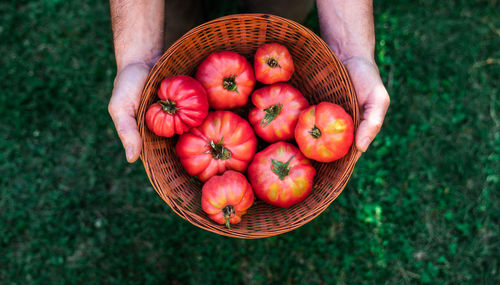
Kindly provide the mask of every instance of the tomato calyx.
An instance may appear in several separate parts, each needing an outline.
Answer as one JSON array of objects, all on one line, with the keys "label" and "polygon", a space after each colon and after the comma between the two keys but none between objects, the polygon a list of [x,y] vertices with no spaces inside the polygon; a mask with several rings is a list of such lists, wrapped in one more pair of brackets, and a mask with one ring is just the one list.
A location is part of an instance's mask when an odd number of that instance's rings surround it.
[{"label": "tomato calyx", "polygon": [[317,139],[321,137],[321,132],[319,128],[318,129],[316,125],[312,128],[311,132],[310,130],[309,132],[313,138]]},{"label": "tomato calyx", "polygon": [[212,139],[209,145],[211,149],[206,152],[207,153],[211,153],[214,159],[219,159],[223,160],[231,158],[231,153],[223,144],[223,138],[221,138],[219,142],[215,143]]},{"label": "tomato calyx", "polygon": [[163,110],[172,115],[174,115],[178,109],[176,106],[176,102],[172,100],[166,99],[168,100],[163,101],[163,100],[158,101],[159,104],[161,105],[162,109]]},{"label": "tomato calyx", "polygon": [[235,82],[236,75],[231,75],[231,76],[224,78],[222,84],[224,89],[225,89],[229,91],[233,91],[238,92],[237,87],[236,80]]},{"label": "tomato calyx", "polygon": [[230,229],[230,219],[231,217],[235,212],[234,206],[230,205],[226,205],[222,210],[223,215],[225,220],[225,224],[228,229]]},{"label": "tomato calyx", "polygon": [[290,169],[289,164],[291,161],[295,156],[295,154],[285,163],[282,162],[271,158],[271,169],[275,174],[279,176],[280,180],[284,180],[284,179],[288,174]]},{"label": "tomato calyx", "polygon": [[265,113],[264,117],[261,122],[260,124],[265,126],[263,127],[265,127],[279,115],[281,110],[282,110],[283,106],[281,103],[280,103],[273,105],[263,110]]},{"label": "tomato calyx", "polygon": [[281,67],[276,59],[272,57],[270,57],[266,59],[266,64],[270,67],[272,68]]}]

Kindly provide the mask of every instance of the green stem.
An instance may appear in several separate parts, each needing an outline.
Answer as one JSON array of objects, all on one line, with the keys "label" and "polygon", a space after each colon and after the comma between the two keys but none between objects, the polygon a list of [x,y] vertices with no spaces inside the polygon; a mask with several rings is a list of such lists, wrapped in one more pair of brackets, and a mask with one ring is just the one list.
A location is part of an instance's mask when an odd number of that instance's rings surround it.
[{"label": "green stem", "polygon": [[214,159],[219,159],[223,160],[231,158],[231,154],[230,150],[226,148],[223,144],[223,139],[222,137],[220,141],[216,143],[212,140],[211,140],[209,145],[211,149],[207,151],[207,153],[211,153]]},{"label": "green stem", "polygon": [[310,131],[309,132],[313,138],[317,139],[321,137],[321,132],[317,126],[314,126],[312,130]]},{"label": "green stem", "polygon": [[235,212],[234,206],[230,205],[227,205],[222,209],[223,215],[225,219],[225,224],[228,229],[230,229],[230,219],[231,217]]},{"label": "green stem", "polygon": [[260,124],[265,126],[263,127],[265,127],[279,115],[281,110],[282,110],[283,106],[281,103],[279,103],[274,105],[273,105],[265,109],[264,110],[265,114]]},{"label": "green stem", "polygon": [[223,79],[223,88],[229,91],[233,91],[238,92],[237,87],[237,85],[235,79],[236,75],[232,75],[232,76],[227,77]]},{"label": "green stem", "polygon": [[293,158],[294,158],[295,154],[285,163],[281,162],[282,161],[275,160],[271,158],[271,164],[272,162],[271,169],[275,174],[279,176],[280,180],[284,180],[285,177],[289,174],[289,170],[290,170],[289,164]]},{"label": "green stem", "polygon": [[172,115],[175,114],[178,109],[176,106],[176,102],[172,100],[166,99],[168,100],[163,101],[161,100],[157,102],[161,105],[162,109],[163,110],[167,112]]}]

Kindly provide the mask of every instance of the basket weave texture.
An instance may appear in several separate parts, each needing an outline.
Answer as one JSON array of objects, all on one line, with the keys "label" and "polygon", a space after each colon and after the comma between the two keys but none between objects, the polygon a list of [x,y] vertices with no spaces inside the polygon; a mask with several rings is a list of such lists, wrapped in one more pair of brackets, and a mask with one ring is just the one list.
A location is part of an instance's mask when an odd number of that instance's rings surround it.
[{"label": "basket weave texture", "polygon": [[[257,199],[255,203],[243,217],[242,222],[228,229],[210,220],[201,208],[201,183],[191,178],[183,168],[174,150],[177,138],[165,138],[154,135],[146,126],[145,115],[148,107],[158,99],[157,92],[161,81],[166,77],[185,74],[193,76],[198,66],[204,58],[213,52],[228,50],[240,53],[253,63],[253,56],[258,47],[266,43],[277,42],[286,46],[292,55],[295,67],[295,71],[289,83],[301,91],[312,105],[326,100],[341,105],[353,118],[356,130],[360,120],[358,106],[354,90],[346,69],[323,40],[311,31],[298,23],[276,16],[264,14],[239,14],[219,18],[194,28],[184,35],[166,51],[151,70],[141,98],[137,116],[138,127],[143,140],[143,147],[141,157],[147,174],[154,188],[161,197],[178,215],[201,228],[222,235],[240,238],[260,238],[272,236],[287,232],[297,228],[312,220],[328,207],[343,190],[353,170],[358,152],[353,145],[345,157],[332,163],[312,162],[317,171],[312,192],[304,201],[285,209],[272,206]],[[234,111],[245,118],[249,106]],[[258,151],[266,145],[260,141]]]}]

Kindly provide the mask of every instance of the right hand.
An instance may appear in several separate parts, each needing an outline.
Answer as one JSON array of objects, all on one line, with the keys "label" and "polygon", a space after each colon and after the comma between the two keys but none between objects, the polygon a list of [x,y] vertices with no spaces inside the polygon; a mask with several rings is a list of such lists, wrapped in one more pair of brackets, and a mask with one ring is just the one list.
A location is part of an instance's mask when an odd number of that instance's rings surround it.
[{"label": "right hand", "polygon": [[114,82],[114,86],[108,108],[109,113],[113,121],[118,134],[125,150],[126,158],[129,163],[135,162],[140,156],[142,145],[142,140],[137,128],[136,116],[142,92],[151,67],[144,63],[134,63],[126,66],[118,72]]},{"label": "right hand", "polygon": [[379,132],[383,123],[385,115],[390,104],[390,98],[386,89],[380,77],[379,71],[375,62],[369,59],[357,57],[353,57],[343,61],[350,75],[353,85],[355,89],[361,113],[361,121],[355,136],[357,149],[364,153],[373,140]]}]

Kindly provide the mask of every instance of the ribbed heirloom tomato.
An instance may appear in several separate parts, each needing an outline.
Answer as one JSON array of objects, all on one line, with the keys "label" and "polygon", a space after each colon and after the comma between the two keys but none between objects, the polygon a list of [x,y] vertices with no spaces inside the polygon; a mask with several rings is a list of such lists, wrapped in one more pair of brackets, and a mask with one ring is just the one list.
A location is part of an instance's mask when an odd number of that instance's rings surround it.
[{"label": "ribbed heirloom tomato", "polygon": [[171,137],[175,134],[182,134],[192,128],[201,125],[208,113],[208,104],[206,91],[198,81],[191,77],[183,75],[170,77],[163,80],[158,91],[158,96],[160,100],[150,106],[146,114],[146,123],[149,129],[158,136]]},{"label": "ribbed heirloom tomato", "polygon": [[251,64],[242,56],[235,52],[229,51],[223,51],[210,54],[199,66],[195,77],[203,86],[207,92],[209,104],[213,109],[230,109],[236,107],[243,106],[248,102],[248,97],[252,91],[255,84],[255,78]]},{"label": "ribbed heirloom tomato", "polygon": [[244,175],[238,172],[229,170],[220,176],[213,176],[206,182],[202,188],[202,197],[201,199],[202,209],[208,214],[209,218],[220,224],[225,224],[227,228],[230,228],[230,224],[238,224],[241,220],[241,216],[245,214],[247,209],[251,207],[254,201],[254,194],[250,185]]},{"label": "ribbed heirloom tomato", "polygon": [[289,140],[294,138],[294,131],[300,112],[309,106],[309,104],[300,91],[288,84],[284,83],[278,83],[255,90],[252,96],[252,102],[256,107],[249,112],[249,120],[258,136],[269,142],[275,142],[281,140]]},{"label": "ribbed heirloom tomato", "polygon": [[281,207],[288,207],[304,200],[311,191],[314,177],[316,172],[310,161],[303,155],[297,147],[285,142],[277,142],[256,154],[248,169],[248,177],[256,195],[261,199],[270,204]]},{"label": "ribbed heirloom tomato", "polygon": [[354,126],[352,118],[342,107],[336,104],[328,102],[323,102],[319,104],[309,107],[300,114],[295,130],[295,139],[300,149],[306,157],[322,162],[330,162],[338,159],[344,156],[349,150],[352,144],[354,135]]},{"label": "ribbed heirloom tomato", "polygon": [[250,125],[247,121],[230,111],[221,111],[210,112],[206,119],[199,127],[191,129],[191,132],[181,135],[176,145],[176,152],[180,159],[181,163],[189,174],[193,176],[197,176],[201,181],[205,181],[214,175],[222,173],[226,170],[232,169],[242,172],[246,170],[249,163],[255,154],[257,143],[257,139]]},{"label": "ribbed heirloom tomato", "polygon": [[267,84],[271,84],[283,81],[288,81],[291,77],[294,71],[294,66],[291,54],[285,46],[277,43],[270,43],[262,46],[257,50],[254,59],[255,76],[258,81]]}]

